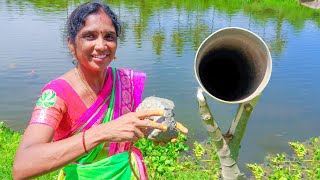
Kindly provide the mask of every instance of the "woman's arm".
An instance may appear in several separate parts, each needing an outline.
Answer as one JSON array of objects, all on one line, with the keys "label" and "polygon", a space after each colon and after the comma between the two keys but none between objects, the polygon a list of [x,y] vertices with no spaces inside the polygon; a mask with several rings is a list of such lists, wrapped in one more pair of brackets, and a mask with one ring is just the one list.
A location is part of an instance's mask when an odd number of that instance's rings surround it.
[{"label": "woman's arm", "polygon": [[[56,142],[52,142],[54,131],[52,127],[40,124],[31,124],[26,129],[16,154],[13,169],[13,175],[14,179],[23,179],[35,177],[53,171],[62,167],[71,162],[78,157],[85,153],[83,143],[82,132],[73,136]],[[85,133],[84,140],[87,151],[106,141],[111,142],[136,141],[144,136],[140,129],[141,128],[157,128],[163,130],[167,129],[163,125],[148,121],[140,121],[149,116],[158,116],[164,113],[161,111],[143,111],[139,112],[135,112],[129,113],[120,117],[116,120],[88,129]]]},{"label": "woman's arm", "polygon": [[[46,125],[40,124],[31,124],[26,129],[21,142],[17,151],[14,163],[13,170],[13,175],[14,179],[23,179],[38,176],[55,170],[71,162],[78,157],[85,153],[84,148],[82,142],[82,132],[76,135],[56,142],[52,142],[54,131],[51,127]],[[93,128],[86,131],[85,136],[85,141],[86,147],[88,151],[103,142],[104,136],[96,130],[98,128]]]}]

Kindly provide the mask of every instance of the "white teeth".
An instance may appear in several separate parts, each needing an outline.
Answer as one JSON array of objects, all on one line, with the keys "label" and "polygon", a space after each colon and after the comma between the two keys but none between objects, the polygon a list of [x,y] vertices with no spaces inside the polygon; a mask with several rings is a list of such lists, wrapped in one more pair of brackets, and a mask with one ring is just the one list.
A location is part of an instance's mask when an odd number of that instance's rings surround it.
[{"label": "white teeth", "polygon": [[95,56],[93,57],[101,59],[106,57],[106,55],[101,55],[99,56]]}]

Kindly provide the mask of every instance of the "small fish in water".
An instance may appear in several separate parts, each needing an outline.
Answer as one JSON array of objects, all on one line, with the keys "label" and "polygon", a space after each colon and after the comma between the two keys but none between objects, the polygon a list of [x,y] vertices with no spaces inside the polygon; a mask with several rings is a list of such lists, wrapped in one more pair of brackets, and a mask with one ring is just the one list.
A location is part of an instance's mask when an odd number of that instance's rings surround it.
[{"label": "small fish in water", "polygon": [[38,74],[37,74],[35,69],[32,69],[31,71],[26,74],[30,77],[34,77],[33,78],[38,76]]}]

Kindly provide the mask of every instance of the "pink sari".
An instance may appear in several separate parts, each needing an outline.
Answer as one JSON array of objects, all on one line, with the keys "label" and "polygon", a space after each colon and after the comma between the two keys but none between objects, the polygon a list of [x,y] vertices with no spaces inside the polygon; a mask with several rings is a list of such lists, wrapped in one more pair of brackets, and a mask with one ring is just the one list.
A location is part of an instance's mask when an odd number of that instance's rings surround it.
[{"label": "pink sari", "polygon": [[[115,84],[114,91],[114,100],[113,117],[110,119],[113,120],[129,112],[133,112],[141,102],[145,78],[146,77],[144,73],[127,69],[118,69],[114,80],[112,76],[112,68],[108,67],[108,75],[104,87],[100,92],[95,102],[91,107],[87,108],[78,95],[67,82],[61,79],[54,80],[45,87],[42,92],[47,90],[51,90],[56,93],[56,104],[50,107],[35,107],[30,123],[33,124],[37,123],[46,124],[54,128],[55,131],[54,142],[68,137],[102,123],[110,104],[113,83]],[[133,146],[132,151],[135,157],[138,168],[139,169],[140,179],[144,180],[148,178],[141,151]],[[123,142],[119,143],[111,143],[110,146],[108,155],[111,156],[128,151],[130,146],[130,142]]]}]

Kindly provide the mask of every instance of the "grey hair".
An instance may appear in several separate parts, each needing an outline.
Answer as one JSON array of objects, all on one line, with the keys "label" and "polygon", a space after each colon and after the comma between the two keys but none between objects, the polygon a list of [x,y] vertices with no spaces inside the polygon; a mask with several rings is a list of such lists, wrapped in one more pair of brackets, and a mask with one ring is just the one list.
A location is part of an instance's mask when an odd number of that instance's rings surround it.
[{"label": "grey hair", "polygon": [[83,27],[85,23],[85,18],[90,15],[96,13],[100,10],[100,8],[110,17],[115,28],[117,38],[118,36],[119,38],[120,34],[121,27],[116,14],[112,11],[108,5],[100,1],[93,1],[82,4],[78,7],[72,12],[67,21],[67,34],[71,39],[72,43],[75,43],[75,38],[77,34]]}]

